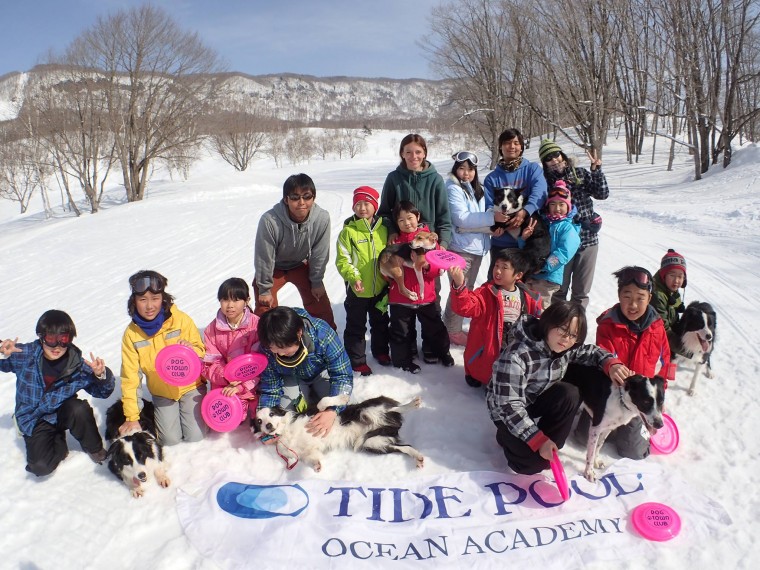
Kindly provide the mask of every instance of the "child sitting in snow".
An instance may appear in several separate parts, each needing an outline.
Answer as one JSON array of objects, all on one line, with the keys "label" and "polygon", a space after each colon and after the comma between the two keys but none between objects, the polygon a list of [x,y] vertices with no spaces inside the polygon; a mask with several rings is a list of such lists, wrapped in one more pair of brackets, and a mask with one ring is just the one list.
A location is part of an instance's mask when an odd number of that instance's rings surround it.
[{"label": "child sitting in snow", "polygon": [[[546,203],[542,211],[542,217],[547,225],[551,240],[551,248],[550,253],[543,267],[539,273],[527,277],[525,283],[528,288],[540,294],[542,298],[542,308],[546,309],[551,303],[551,295],[559,290],[563,282],[565,265],[571,260],[578,250],[580,243],[580,227],[572,221],[576,211],[571,201],[571,194],[563,180],[557,180],[549,191]],[[521,237],[523,241],[531,236],[536,222],[532,221],[523,231]]]},{"label": "child sitting in snow", "polygon": [[220,306],[216,317],[204,330],[204,341],[206,352],[204,357],[202,374],[210,383],[212,389],[220,388],[225,396],[237,396],[241,401],[244,410],[243,419],[247,418],[246,411],[253,417],[255,413],[258,399],[255,390],[258,379],[252,379],[244,381],[228,381],[224,375],[224,368],[229,361],[238,356],[258,350],[258,334],[257,329],[259,317],[255,315],[249,306],[250,299],[249,288],[244,279],[233,277],[224,281],[219,288],[217,296]]},{"label": "child sitting in snow", "polygon": [[0,343],[0,371],[16,374],[16,403],[14,416],[16,424],[23,437],[26,448],[27,461],[26,470],[37,476],[44,476],[52,473],[68,454],[66,430],[77,440],[93,461],[100,464],[107,456],[90,404],[76,396],[78,391],[83,389],[96,398],[108,398],[113,391],[115,384],[114,376],[103,360],[90,354],[90,360],[85,359],[80,349],[72,343],[77,331],[69,314],[59,310],[48,310],[40,317],[36,326],[37,342],[16,345],[16,340],[6,339]]},{"label": "child sitting in snow", "polygon": [[527,267],[526,260],[519,250],[505,249],[496,253],[491,280],[471,291],[466,286],[464,273],[460,267],[453,267],[449,270],[452,286],[449,298],[454,312],[462,316],[472,318],[464,352],[465,381],[470,387],[479,387],[490,383],[494,363],[507,343],[509,329],[521,315],[539,316],[542,310],[540,296],[529,291],[520,281]]}]

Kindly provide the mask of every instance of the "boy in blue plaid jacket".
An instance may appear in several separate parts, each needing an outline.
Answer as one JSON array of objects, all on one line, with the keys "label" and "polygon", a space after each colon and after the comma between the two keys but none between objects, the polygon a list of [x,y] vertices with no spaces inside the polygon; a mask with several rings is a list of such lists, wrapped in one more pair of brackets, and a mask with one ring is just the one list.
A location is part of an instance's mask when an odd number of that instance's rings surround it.
[{"label": "boy in blue plaid jacket", "polygon": [[[260,395],[258,409],[277,407],[299,411],[305,410],[307,405],[315,405],[321,398],[343,395],[350,396],[353,388],[353,373],[347,353],[338,335],[327,322],[311,316],[303,309],[280,306],[261,315],[258,326],[259,339],[264,353],[268,359],[268,365],[262,374],[258,388]],[[316,436],[324,437],[331,430],[338,413],[342,408],[331,407],[314,415],[307,426],[307,431]]]},{"label": "boy in blue plaid jacket", "polygon": [[89,402],[77,398],[77,392],[83,389],[96,398],[108,398],[113,391],[115,384],[114,376],[103,360],[90,354],[90,361],[84,358],[80,349],[72,343],[77,331],[68,313],[58,310],[49,310],[42,315],[36,325],[37,341],[25,344],[16,344],[16,340],[5,339],[0,344],[0,371],[16,374],[16,404],[14,418],[26,444],[27,460],[26,470],[39,477],[52,473],[68,454],[66,430],[77,440],[93,461],[100,464],[106,457],[106,452]]}]

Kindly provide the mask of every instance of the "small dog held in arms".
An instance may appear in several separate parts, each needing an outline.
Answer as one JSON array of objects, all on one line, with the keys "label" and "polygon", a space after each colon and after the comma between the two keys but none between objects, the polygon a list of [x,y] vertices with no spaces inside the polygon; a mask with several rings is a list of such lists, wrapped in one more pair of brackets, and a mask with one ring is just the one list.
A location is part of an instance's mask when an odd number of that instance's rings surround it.
[{"label": "small dog held in arms", "polygon": [[687,392],[690,397],[694,395],[698,378],[704,367],[705,377],[713,378],[710,362],[710,357],[714,347],[716,331],[716,314],[712,306],[706,302],[694,301],[688,305],[678,322],[673,326],[671,338],[675,340],[671,349],[677,361],[690,362],[694,365],[694,371],[689,388]]},{"label": "small dog held in arms", "polygon": [[109,470],[126,484],[134,498],[143,497],[144,491],[142,484],[148,481],[149,473],[153,473],[157,483],[164,488],[169,486],[170,482],[163,459],[163,448],[156,438],[153,403],[143,399],[143,405],[139,419],[141,430],[119,436],[118,429],[126,420],[123,411],[122,401],[118,401],[108,408],[106,415],[106,438],[111,442],[107,453]]},{"label": "small dog held in arms", "polygon": [[[355,451],[365,450],[372,453],[385,454],[396,452],[403,453],[415,459],[417,468],[424,467],[424,457],[419,451],[407,444],[401,442],[399,433],[403,420],[402,413],[421,407],[421,399],[417,397],[403,405],[388,397],[380,396],[355,404],[347,405],[337,417],[335,424],[326,437],[316,437],[306,431],[306,425],[311,418],[310,414],[298,414],[278,408],[263,408],[259,410],[253,423],[253,433],[275,436],[282,445],[312,466],[318,473],[322,467],[323,453],[331,449],[351,449]],[[331,406],[340,406],[347,403],[348,395],[322,398],[317,405],[317,410],[322,411]]]},{"label": "small dog held in arms", "polygon": [[[535,224],[532,235],[525,241],[525,246],[521,249],[528,261],[529,270],[526,275],[538,273],[543,266],[551,251],[551,237],[545,223],[537,211],[532,216],[526,217],[519,228],[508,229],[507,231],[516,241],[531,222]],[[511,186],[494,188],[493,203],[492,211],[498,211],[511,218],[523,208],[525,199],[521,191]],[[488,227],[469,229],[457,229],[457,232],[495,232],[498,228],[507,228],[508,222],[501,222]]]},{"label": "small dog held in arms", "polygon": [[658,376],[652,379],[638,374],[627,378],[623,387],[616,386],[600,369],[593,367],[571,364],[563,380],[575,385],[579,391],[582,403],[581,407],[591,416],[591,424],[589,428],[584,476],[592,483],[596,480],[596,470],[605,467],[599,458],[599,453],[610,432],[619,427],[627,424],[638,415],[651,435],[663,426],[662,412],[664,400],[664,379]]},{"label": "small dog held in arms", "polygon": [[383,276],[396,283],[401,294],[413,301],[418,301],[418,295],[406,287],[404,283],[403,267],[408,267],[414,269],[420,288],[420,292],[424,297],[424,285],[422,271],[428,264],[425,258],[425,253],[436,248],[439,236],[433,232],[420,231],[409,243],[389,245],[381,252],[378,261],[380,271]]}]

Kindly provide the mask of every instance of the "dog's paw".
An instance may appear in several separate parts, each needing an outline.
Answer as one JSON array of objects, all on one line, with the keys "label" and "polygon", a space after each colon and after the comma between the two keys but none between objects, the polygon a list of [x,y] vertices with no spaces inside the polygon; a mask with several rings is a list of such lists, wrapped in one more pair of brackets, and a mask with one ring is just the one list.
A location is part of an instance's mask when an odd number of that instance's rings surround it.
[{"label": "dog's paw", "polygon": [[597,469],[603,469],[605,466],[604,462],[601,459],[597,458],[594,463],[594,467]]},{"label": "dog's paw", "polygon": [[322,469],[322,466],[320,461],[315,461],[312,465],[313,468],[315,472],[319,473]]},{"label": "dog's paw", "polygon": [[156,474],[156,479],[158,483],[161,487],[166,488],[170,486],[171,482],[169,478],[166,474],[162,473],[163,474]]},{"label": "dog's paw", "polygon": [[705,372],[705,376],[709,379],[714,379],[715,377],[715,375],[712,370],[708,368]]},{"label": "dog's paw", "polygon": [[413,301],[417,301],[419,298],[417,293],[412,291],[408,291],[403,294],[408,298]]},{"label": "dog's paw", "polygon": [[687,395],[689,396],[693,396],[696,394],[696,390],[691,388],[687,390]]},{"label": "dog's paw", "polygon": [[143,496],[145,491],[143,487],[142,486],[138,486],[131,489],[131,495],[135,498],[139,498]]},{"label": "dog's paw", "polygon": [[424,467],[424,456],[417,456],[419,457],[415,458],[416,462],[416,468],[419,469],[425,468]]},{"label": "dog's paw", "polygon": [[588,481],[593,483],[596,482],[597,477],[594,468],[587,466],[584,472],[584,476]]},{"label": "dog's paw", "polygon": [[422,401],[421,397],[417,396],[411,402],[414,408],[420,408],[422,405]]}]

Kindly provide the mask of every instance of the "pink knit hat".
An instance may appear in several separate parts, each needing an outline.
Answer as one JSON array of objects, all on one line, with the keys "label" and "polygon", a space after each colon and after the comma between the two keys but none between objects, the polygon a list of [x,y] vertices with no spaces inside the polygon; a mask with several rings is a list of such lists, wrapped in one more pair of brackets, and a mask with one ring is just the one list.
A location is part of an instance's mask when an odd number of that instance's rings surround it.
[{"label": "pink knit hat", "polygon": [[571,193],[566,184],[563,180],[557,180],[549,191],[546,203],[548,204],[554,201],[564,202],[567,206],[569,212],[572,208]]},{"label": "pink knit hat", "polygon": [[372,187],[366,186],[355,188],[353,195],[353,206],[355,206],[357,202],[362,201],[368,202],[373,205],[376,212],[378,208],[379,192]]}]

